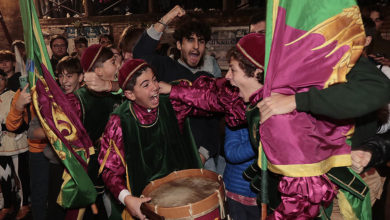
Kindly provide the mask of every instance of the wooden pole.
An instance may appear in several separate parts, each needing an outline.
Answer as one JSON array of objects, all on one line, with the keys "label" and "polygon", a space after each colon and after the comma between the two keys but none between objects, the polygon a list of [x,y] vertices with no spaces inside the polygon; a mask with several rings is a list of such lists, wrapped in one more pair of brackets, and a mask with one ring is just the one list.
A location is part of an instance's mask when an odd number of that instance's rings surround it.
[{"label": "wooden pole", "polygon": [[267,204],[263,203],[261,203],[261,220],[266,220],[267,216]]},{"label": "wooden pole", "polygon": [[34,0],[34,3],[36,7],[35,7],[37,11],[39,19],[40,18],[44,17],[43,16],[41,1],[39,0]]},{"label": "wooden pole", "polygon": [[85,17],[93,16],[94,15],[93,12],[93,6],[91,2],[91,0],[84,0],[83,3],[85,15]]},{"label": "wooden pole", "polygon": [[234,0],[223,0],[223,11],[233,11],[235,6],[234,5]]},{"label": "wooden pole", "polygon": [[10,46],[12,45],[12,39],[10,35],[7,27],[4,21],[3,15],[2,14],[0,9],[0,23],[3,29],[3,31],[8,41]]},{"label": "wooden pole", "polygon": [[148,13],[154,13],[156,10],[156,1],[154,0],[148,0]]}]

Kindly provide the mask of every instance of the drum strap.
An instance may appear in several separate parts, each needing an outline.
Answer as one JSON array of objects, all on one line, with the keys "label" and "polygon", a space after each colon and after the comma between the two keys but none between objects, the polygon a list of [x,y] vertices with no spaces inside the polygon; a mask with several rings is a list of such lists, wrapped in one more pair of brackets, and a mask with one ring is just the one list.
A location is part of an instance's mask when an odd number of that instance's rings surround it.
[{"label": "drum strap", "polygon": [[[98,175],[100,175],[101,174],[106,163],[109,155],[110,155],[112,147],[113,147],[116,153],[119,157],[120,158],[122,163],[125,168],[126,172],[126,182],[127,188],[131,195],[131,190],[129,182],[128,168],[126,163],[117,146],[114,140],[110,139],[109,148],[108,148],[103,160],[103,161],[99,169],[99,171]],[[125,220],[134,220],[130,213],[129,214],[126,208],[125,208],[122,213],[122,219]]]},{"label": "drum strap", "polygon": [[219,190],[216,190],[218,198],[219,205],[220,209],[220,215],[221,219],[225,219],[226,215],[225,211],[224,202],[222,198]]}]

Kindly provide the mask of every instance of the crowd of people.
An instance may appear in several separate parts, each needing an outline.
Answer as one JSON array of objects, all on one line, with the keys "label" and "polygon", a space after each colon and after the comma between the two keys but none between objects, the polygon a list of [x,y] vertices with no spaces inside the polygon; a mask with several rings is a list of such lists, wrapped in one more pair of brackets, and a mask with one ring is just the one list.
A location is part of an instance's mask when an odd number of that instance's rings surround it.
[{"label": "crowd of people", "polygon": [[[237,46],[228,51],[229,70],[224,74],[214,57],[206,54],[206,45],[211,35],[211,29],[200,17],[189,15],[180,6],[176,6],[146,30],[131,27],[125,28],[117,45],[110,35],[99,36],[99,44],[88,45],[88,40],[83,37],[76,38],[74,52],[69,56],[68,40],[63,35],[53,35],[50,40],[51,62],[58,83],[92,141],[95,153],[90,156],[88,164],[88,174],[97,191],[96,206],[87,207],[82,211],[83,219],[120,219],[123,211],[139,219],[148,218],[140,209],[142,203],[150,202],[151,198],[141,196],[142,191],[149,182],[163,177],[176,170],[203,168],[222,174],[224,180],[229,214],[233,220],[260,219],[262,215],[259,196],[262,174],[258,166],[259,126],[273,116],[290,113],[294,111],[307,113],[315,117],[325,118],[332,123],[336,120],[352,120],[356,128],[348,146],[352,147],[350,168],[333,166],[320,175],[300,177],[269,172],[270,219],[311,219],[317,217],[323,208],[333,204],[331,219],[342,219],[345,214],[340,210],[342,197],[336,196],[338,188],[357,192],[371,198],[371,206],[381,195],[385,180],[374,168],[390,161],[390,115],[390,53],[390,43],[382,38],[379,32],[383,19],[378,9],[371,10],[368,18],[363,17],[366,39],[362,55],[347,76],[347,82],[337,84],[321,90],[314,88],[291,95],[275,93],[263,99],[265,44],[265,12],[254,15],[249,25],[250,33],[238,41]],[[15,41],[10,50],[0,50],[0,187],[3,197],[3,206],[0,212],[0,220],[14,218],[23,220],[30,212],[34,220],[57,219],[72,219],[71,211],[60,206],[57,202],[63,183],[64,164],[49,143],[32,104],[28,85],[21,85],[22,72],[16,63],[17,58],[27,60],[23,41]],[[178,20],[173,36],[179,55],[179,59],[174,59],[167,54],[162,54],[157,50],[164,31],[173,20]],[[304,184],[309,188],[304,192],[291,191],[292,185]],[[366,194],[364,181],[368,182],[371,194]],[[357,174],[362,174],[362,181]]]}]

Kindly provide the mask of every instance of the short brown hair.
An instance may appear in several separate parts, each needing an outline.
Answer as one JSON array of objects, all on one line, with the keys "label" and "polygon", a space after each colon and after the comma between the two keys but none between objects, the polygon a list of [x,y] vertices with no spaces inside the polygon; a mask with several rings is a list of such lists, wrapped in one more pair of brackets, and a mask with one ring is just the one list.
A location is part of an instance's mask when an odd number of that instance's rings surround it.
[{"label": "short brown hair", "polygon": [[7,50],[0,50],[0,61],[6,60],[9,61],[15,62],[15,56],[11,51]]},{"label": "short brown hair", "polygon": [[174,39],[177,41],[182,42],[183,38],[187,38],[188,39],[194,34],[198,37],[203,37],[207,44],[211,37],[211,29],[209,25],[198,16],[194,15],[190,15],[188,14],[184,16],[183,16],[178,23],[173,34]]},{"label": "short brown hair", "polygon": [[120,37],[119,42],[119,48],[121,51],[122,52],[132,52],[135,45],[140,37],[144,31],[144,29],[139,28],[135,28],[131,26],[128,26],[128,27],[124,29]]},{"label": "short brown hair", "polygon": [[59,61],[56,67],[57,73],[58,74],[62,74],[65,70],[69,73],[76,73],[79,75],[83,73],[83,70],[80,63],[80,60],[76,57],[69,56],[65,56]]},{"label": "short brown hair", "polygon": [[232,58],[238,61],[240,67],[244,72],[247,77],[255,77],[258,81],[259,82],[263,84],[264,78],[263,74],[257,74],[259,75],[255,76],[255,73],[256,69],[260,69],[257,67],[251,62],[238,50],[236,46],[235,46],[229,50],[227,54],[227,59],[229,60]]}]

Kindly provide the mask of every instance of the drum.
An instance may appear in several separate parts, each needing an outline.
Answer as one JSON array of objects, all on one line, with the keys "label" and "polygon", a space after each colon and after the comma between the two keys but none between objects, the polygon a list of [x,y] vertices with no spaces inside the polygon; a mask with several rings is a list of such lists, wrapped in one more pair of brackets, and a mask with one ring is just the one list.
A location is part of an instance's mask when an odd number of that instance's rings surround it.
[{"label": "drum", "polygon": [[190,169],[186,170],[176,171],[163,178],[150,182],[143,191],[142,195],[146,197],[151,197],[152,199],[150,203],[146,203],[146,207],[150,210],[167,219],[187,219],[206,220],[225,219],[226,215],[225,210],[225,191],[223,181],[221,176],[211,171],[202,169]]}]

